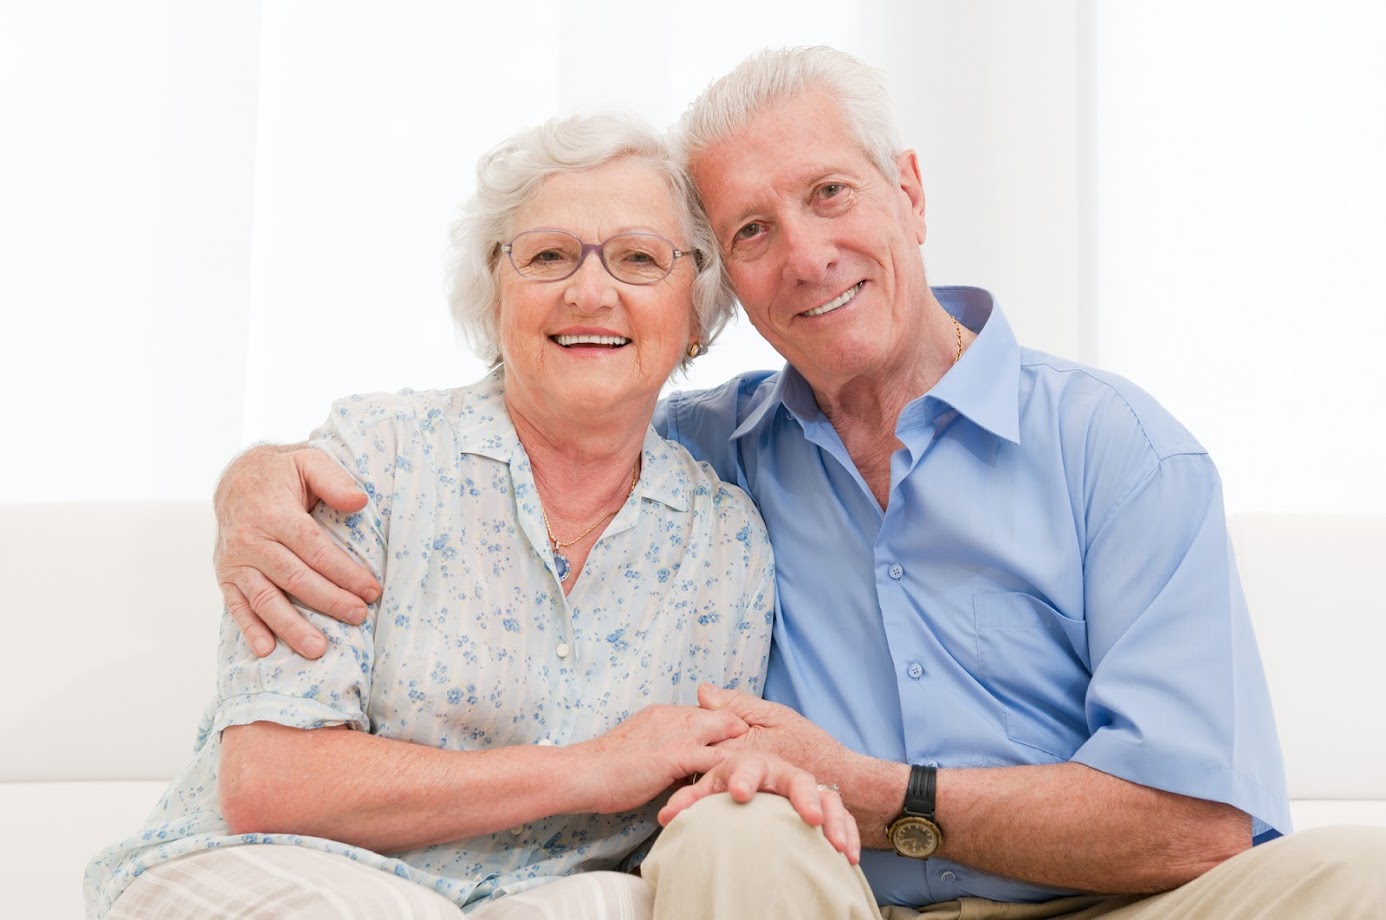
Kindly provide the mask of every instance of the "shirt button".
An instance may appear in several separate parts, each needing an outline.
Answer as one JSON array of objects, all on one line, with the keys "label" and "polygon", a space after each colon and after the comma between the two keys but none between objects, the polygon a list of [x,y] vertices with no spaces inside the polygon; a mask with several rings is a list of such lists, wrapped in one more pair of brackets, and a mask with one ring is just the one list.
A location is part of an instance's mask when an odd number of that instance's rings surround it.
[{"label": "shirt button", "polygon": [[511,829],[512,835],[518,836],[522,834],[524,830],[524,826],[517,826]]},{"label": "shirt button", "polygon": [[953,883],[956,879],[956,874],[950,870],[942,873],[940,877],[941,881],[948,883]]},{"label": "shirt button", "polygon": [[565,642],[560,642],[556,647],[555,652],[559,658],[566,658],[570,652],[570,646]]},{"label": "shirt button", "polygon": [[897,580],[901,578],[903,574],[903,567],[898,564],[893,564],[888,568],[888,573],[891,578]]},{"label": "shirt button", "polygon": [[922,677],[924,670],[920,664],[916,663],[913,663],[908,666],[907,672],[910,677],[917,680]]},{"label": "shirt button", "polygon": [[551,739],[547,738],[543,738],[536,743],[541,746],[551,746],[555,744]]}]

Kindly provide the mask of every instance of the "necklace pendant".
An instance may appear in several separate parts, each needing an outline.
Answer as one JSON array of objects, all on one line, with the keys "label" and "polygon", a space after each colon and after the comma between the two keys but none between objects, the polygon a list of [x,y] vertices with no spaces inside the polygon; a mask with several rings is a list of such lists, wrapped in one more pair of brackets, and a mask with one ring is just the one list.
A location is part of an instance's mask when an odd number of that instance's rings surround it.
[{"label": "necklace pendant", "polygon": [[555,550],[553,556],[557,575],[561,582],[566,582],[572,571],[572,567],[570,561],[562,553]]}]

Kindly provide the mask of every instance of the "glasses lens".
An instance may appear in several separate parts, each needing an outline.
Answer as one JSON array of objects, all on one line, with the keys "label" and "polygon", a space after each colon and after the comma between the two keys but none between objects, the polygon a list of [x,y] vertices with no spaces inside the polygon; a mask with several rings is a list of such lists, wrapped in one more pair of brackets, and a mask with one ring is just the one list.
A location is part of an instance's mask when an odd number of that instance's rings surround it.
[{"label": "glasses lens", "polygon": [[608,239],[603,245],[603,256],[605,264],[613,276],[622,281],[634,284],[650,284],[661,280],[671,273],[674,258],[674,247],[669,241],[661,237],[647,234],[623,234]]},{"label": "glasses lens", "polygon": [[511,244],[511,258],[515,268],[521,275],[538,280],[555,280],[565,278],[576,270],[581,254],[581,243],[577,238],[565,233],[556,231],[528,231],[517,235]]}]

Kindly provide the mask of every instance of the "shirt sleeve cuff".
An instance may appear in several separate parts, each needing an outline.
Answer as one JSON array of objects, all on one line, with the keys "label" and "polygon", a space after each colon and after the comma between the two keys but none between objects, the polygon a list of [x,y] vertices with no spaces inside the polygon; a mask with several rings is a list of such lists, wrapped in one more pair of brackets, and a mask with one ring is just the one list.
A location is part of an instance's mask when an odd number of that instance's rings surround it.
[{"label": "shirt sleeve cuff", "polygon": [[1072,756],[1071,761],[1137,784],[1190,797],[1229,804],[1252,816],[1252,838],[1272,839],[1268,832],[1289,833],[1292,829],[1287,803],[1278,803],[1250,777],[1238,773],[1225,763],[1191,757],[1190,752],[1174,750],[1159,751],[1146,746],[1127,743],[1111,732],[1098,731]]},{"label": "shirt sleeve cuff", "polygon": [[316,699],[266,692],[236,695],[223,700],[214,715],[212,730],[219,733],[227,727],[261,721],[270,722],[294,728],[312,729],[344,725],[360,731],[369,731],[369,724],[362,714],[345,712]]}]

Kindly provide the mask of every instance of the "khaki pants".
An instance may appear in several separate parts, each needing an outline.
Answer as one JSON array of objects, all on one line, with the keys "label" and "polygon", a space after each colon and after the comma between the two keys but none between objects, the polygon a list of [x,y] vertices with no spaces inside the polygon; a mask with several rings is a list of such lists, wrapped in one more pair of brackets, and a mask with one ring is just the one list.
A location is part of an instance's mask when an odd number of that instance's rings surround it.
[{"label": "khaki pants", "polygon": [[1082,896],[1037,904],[1011,904],[970,897],[919,908],[888,907],[878,912],[863,874],[832,849],[820,832],[803,824],[784,798],[762,795],[741,806],[725,795],[709,797],[681,815],[664,831],[641,870],[655,891],[654,916],[658,920],[744,918],[867,918],[891,920],[1083,920],[1100,917],[1110,920],[1294,918],[1298,920],[1386,919],[1386,829],[1348,826],[1304,832],[1251,849],[1178,889],[1147,897]]}]

